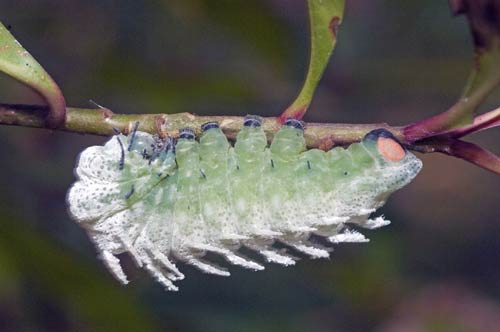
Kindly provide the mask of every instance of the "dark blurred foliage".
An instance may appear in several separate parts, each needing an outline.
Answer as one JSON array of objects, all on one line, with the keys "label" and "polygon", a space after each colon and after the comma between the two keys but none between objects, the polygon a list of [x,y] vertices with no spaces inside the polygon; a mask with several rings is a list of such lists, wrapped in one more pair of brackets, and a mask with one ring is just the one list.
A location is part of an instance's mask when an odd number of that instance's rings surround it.
[{"label": "dark blurred foliage", "polygon": [[[254,273],[233,268],[231,278],[209,277],[183,265],[187,277],[177,293],[166,292],[146,274],[126,264],[133,281],[127,288],[118,285],[95,257],[95,250],[83,230],[69,218],[65,205],[65,194],[74,179],[72,169],[78,152],[90,145],[103,143],[104,138],[3,126],[0,130],[0,187],[0,330],[5,331],[335,331],[494,331],[500,315],[500,177],[453,158],[437,155],[423,155],[424,169],[413,184],[394,195],[382,212],[395,223],[383,229],[367,233],[372,242],[367,245],[344,245],[336,248],[331,260],[302,260],[296,267],[286,268],[269,265],[264,272]],[[308,27],[304,0],[241,0],[101,1],[8,0],[0,2],[0,19],[60,84],[70,106],[90,107],[89,98],[120,113],[143,113],[191,111],[200,114],[243,114],[278,115],[296,95],[307,65]],[[446,110],[460,93],[472,61],[471,40],[464,17],[452,19],[446,1],[349,1],[338,44],[306,120],[311,121],[408,123]],[[40,101],[20,85],[4,77],[0,78],[0,101],[34,103]],[[473,140],[500,154],[498,129],[476,135]],[[482,107],[483,111],[500,105],[499,91]]]}]

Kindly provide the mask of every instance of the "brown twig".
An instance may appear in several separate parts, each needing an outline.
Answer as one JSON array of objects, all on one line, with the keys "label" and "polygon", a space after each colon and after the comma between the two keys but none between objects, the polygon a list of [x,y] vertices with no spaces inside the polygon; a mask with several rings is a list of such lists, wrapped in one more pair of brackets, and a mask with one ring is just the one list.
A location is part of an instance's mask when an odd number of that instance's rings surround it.
[{"label": "brown twig", "polygon": [[[217,121],[229,139],[235,139],[243,124],[243,117],[233,116],[199,116],[188,113],[164,114],[115,114],[111,110],[103,108],[97,109],[67,108],[65,122],[57,130],[86,134],[109,136],[114,134],[113,127],[125,133],[133,126],[136,121],[140,123],[139,130],[164,136],[168,135],[176,137],[180,129],[188,127],[193,128],[199,135],[201,124],[211,121]],[[365,134],[374,129],[385,128],[392,132],[399,139],[405,143],[401,127],[392,127],[384,123],[364,124],[341,124],[307,123],[305,131],[306,142],[309,148],[321,148],[326,150],[335,145],[347,145],[361,140]],[[48,111],[47,106],[32,105],[0,104],[0,124],[29,127],[50,129],[45,122],[45,117]],[[263,127],[270,140],[281,125],[278,117],[265,117],[263,123]]]},{"label": "brown twig", "polygon": [[[459,137],[499,125],[498,120],[500,108],[476,117],[473,124],[435,135],[416,141],[405,135],[405,127],[391,126],[385,123],[357,124],[307,123],[304,134],[308,148],[318,148],[324,150],[328,150],[335,146],[345,146],[359,141],[371,130],[382,128],[389,130],[407,148],[423,153],[439,152],[463,159],[483,168],[500,174],[500,159],[491,153],[467,142],[458,140]],[[136,122],[139,122],[139,130],[159,135],[163,137],[170,136],[177,137],[181,128],[192,128],[199,136],[202,123],[217,121],[225,134],[230,140],[234,140],[243,125],[244,117],[234,116],[199,116],[188,113],[164,114],[116,114],[106,108],[89,109],[77,108],[67,108],[65,121],[57,130],[76,133],[109,136],[114,134],[113,127],[126,134],[131,130]],[[8,125],[52,129],[45,120],[48,112],[48,106],[32,105],[0,104],[0,125]],[[263,128],[270,141],[282,125],[279,117],[264,117],[263,122]]]}]

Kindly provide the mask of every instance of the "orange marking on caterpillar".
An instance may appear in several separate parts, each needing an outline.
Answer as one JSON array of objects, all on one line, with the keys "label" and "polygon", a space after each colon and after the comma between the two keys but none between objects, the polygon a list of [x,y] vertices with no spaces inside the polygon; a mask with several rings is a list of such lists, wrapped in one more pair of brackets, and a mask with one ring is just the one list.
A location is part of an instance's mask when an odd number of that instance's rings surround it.
[{"label": "orange marking on caterpillar", "polygon": [[383,137],[379,137],[377,141],[377,147],[382,156],[387,160],[394,162],[400,161],[405,157],[406,153],[403,147],[396,141],[390,138]]}]

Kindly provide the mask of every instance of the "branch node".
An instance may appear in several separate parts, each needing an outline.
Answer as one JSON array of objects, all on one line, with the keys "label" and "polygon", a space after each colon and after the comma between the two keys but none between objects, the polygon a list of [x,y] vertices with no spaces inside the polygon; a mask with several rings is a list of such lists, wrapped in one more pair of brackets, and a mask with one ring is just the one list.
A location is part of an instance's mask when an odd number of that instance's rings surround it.
[{"label": "branch node", "polygon": [[101,113],[104,120],[106,120],[113,117],[114,115],[114,114],[110,109],[106,108],[101,108]]},{"label": "branch node", "polygon": [[330,135],[321,140],[318,145],[318,148],[322,150],[326,151],[330,150],[334,145],[335,147],[335,140],[333,135]]},{"label": "branch node", "polygon": [[160,137],[164,139],[164,138],[168,137],[168,133],[164,130],[164,127],[167,121],[165,116],[163,115],[158,115],[154,117],[154,121],[157,133]]}]

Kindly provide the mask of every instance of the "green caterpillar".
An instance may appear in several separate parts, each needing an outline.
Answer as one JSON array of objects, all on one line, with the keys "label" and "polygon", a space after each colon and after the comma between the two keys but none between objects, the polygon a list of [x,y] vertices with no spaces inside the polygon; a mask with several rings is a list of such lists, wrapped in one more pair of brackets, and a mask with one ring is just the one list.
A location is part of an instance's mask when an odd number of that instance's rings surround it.
[{"label": "green caterpillar", "polygon": [[[293,265],[296,259],[287,252],[298,252],[314,258],[328,257],[330,249],[313,242],[314,238],[323,238],[331,243],[368,241],[362,234],[347,227],[353,225],[373,229],[390,223],[381,217],[369,219],[370,214],[383,205],[390,194],[408,184],[421,169],[421,161],[404,149],[388,131],[380,129],[371,132],[359,143],[353,144],[347,149],[337,147],[327,152],[315,149],[306,150],[303,123],[289,118],[277,133],[269,147],[259,117],[247,116],[233,148],[215,121],[204,124],[199,142],[192,129],[183,129],[175,142],[172,138],[163,139],[135,130],[128,137],[118,133],[103,146],[91,146],[81,153],[75,172],[78,180],[68,192],[69,209],[74,218],[85,226],[109,269],[123,284],[128,282],[116,255],[127,251],[139,266],[146,269],[169,290],[178,290],[173,281],[185,278],[173,262],[178,261],[192,265],[207,273],[228,276],[228,271],[203,259],[207,251],[223,256],[229,263],[254,270],[263,270],[262,264],[241,255],[238,250],[243,246],[259,253],[266,261],[286,265]],[[287,249],[276,249],[276,242],[280,243]]]}]

